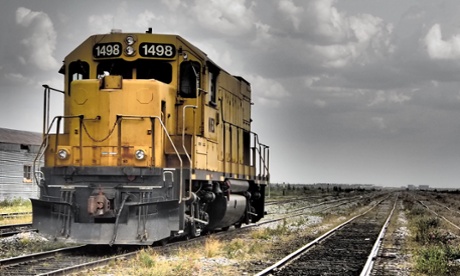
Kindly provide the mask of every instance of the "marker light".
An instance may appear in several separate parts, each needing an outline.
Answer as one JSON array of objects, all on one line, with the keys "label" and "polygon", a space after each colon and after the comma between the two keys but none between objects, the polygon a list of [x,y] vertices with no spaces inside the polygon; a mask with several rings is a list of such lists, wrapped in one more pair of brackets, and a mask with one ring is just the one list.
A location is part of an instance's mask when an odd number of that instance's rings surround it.
[{"label": "marker light", "polygon": [[136,150],[135,154],[135,158],[138,160],[143,160],[145,157],[145,152],[141,149],[137,149],[139,150]]},{"label": "marker light", "polygon": [[69,157],[69,153],[68,151],[64,149],[59,149],[61,150],[58,150],[57,154],[59,158],[59,159],[64,160],[68,158]]}]

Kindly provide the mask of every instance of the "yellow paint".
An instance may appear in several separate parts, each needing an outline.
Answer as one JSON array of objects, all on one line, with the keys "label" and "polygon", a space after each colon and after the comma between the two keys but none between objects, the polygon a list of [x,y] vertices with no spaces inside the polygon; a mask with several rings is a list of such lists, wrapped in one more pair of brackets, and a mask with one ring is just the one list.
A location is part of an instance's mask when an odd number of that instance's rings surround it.
[{"label": "yellow paint", "polygon": [[[165,167],[178,168],[180,163],[175,150],[179,153],[184,168],[191,166],[195,169],[221,173],[228,173],[236,177],[244,175],[248,179],[255,176],[255,169],[248,164],[249,156],[249,139],[244,140],[245,135],[249,136],[251,117],[251,89],[248,83],[233,76],[213,65],[214,70],[220,70],[217,75],[217,80],[212,86],[216,88],[215,102],[210,102],[210,61],[206,55],[197,48],[180,37],[173,35],[135,34],[136,40],[134,45],[135,53],[132,57],[126,55],[126,34],[119,33],[91,36],[65,58],[65,72],[70,75],[73,68],[69,65],[78,61],[89,65],[89,79],[70,80],[66,75],[64,107],[65,105],[64,133],[59,135],[56,146],[57,135],[51,135],[46,153],[45,166],[106,166]],[[183,98],[178,95],[180,74],[180,65],[185,59],[185,53],[188,60],[196,61],[201,65],[200,78],[200,90],[197,98]],[[99,63],[111,61],[116,62],[123,60],[133,67],[127,78],[109,72],[104,76],[97,70]],[[171,81],[167,83],[154,79],[136,79],[146,73],[142,70],[158,70],[153,67],[163,63],[171,67]],[[141,57],[143,51],[166,53],[169,44],[175,48],[175,54],[161,57]],[[94,46],[113,44],[109,54],[108,48],[101,48],[97,50],[110,56],[93,57]],[[66,148],[70,153],[70,157],[66,160],[55,159],[56,151],[61,148]],[[133,156],[140,147],[147,153],[145,159],[139,161]],[[152,49],[144,45],[165,45],[165,47]],[[206,172],[205,179],[212,180],[212,175]],[[188,163],[187,152],[192,159],[192,164]],[[146,67],[140,66],[141,62],[146,62]],[[113,52],[120,55],[112,57]]]}]

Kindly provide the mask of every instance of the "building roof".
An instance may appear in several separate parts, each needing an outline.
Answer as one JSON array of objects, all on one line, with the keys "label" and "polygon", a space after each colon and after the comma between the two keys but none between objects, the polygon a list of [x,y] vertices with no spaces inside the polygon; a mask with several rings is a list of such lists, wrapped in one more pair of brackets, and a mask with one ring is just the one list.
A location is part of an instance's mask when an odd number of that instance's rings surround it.
[{"label": "building roof", "polygon": [[26,131],[9,129],[4,128],[0,128],[0,143],[20,144],[29,145],[41,145],[43,139],[41,133],[35,132]]}]

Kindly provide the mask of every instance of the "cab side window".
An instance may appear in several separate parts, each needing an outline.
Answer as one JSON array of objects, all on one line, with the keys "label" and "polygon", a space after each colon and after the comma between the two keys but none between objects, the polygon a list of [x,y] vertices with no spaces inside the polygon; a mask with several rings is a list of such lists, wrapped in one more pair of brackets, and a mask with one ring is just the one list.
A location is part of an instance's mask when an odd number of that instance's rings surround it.
[{"label": "cab side window", "polygon": [[217,101],[217,79],[220,72],[220,70],[217,66],[210,62],[207,62],[208,72],[208,82],[209,102],[210,104],[215,106]]},{"label": "cab side window", "polygon": [[200,79],[200,63],[193,61],[183,61],[180,66],[180,82],[179,95],[184,98],[195,98],[197,94],[196,92],[198,87],[197,86],[197,82],[199,85]]}]

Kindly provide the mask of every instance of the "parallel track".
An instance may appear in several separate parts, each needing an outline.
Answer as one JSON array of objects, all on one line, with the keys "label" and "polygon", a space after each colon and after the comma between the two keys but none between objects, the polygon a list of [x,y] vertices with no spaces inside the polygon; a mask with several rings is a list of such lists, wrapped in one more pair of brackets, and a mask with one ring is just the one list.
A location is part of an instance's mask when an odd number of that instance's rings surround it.
[{"label": "parallel track", "polygon": [[14,213],[0,213],[0,217],[3,218],[12,218],[25,216],[30,215],[32,215],[32,212],[16,212]]},{"label": "parallel track", "polygon": [[36,229],[32,229],[32,224],[30,223],[26,223],[24,224],[20,224],[4,225],[0,226],[0,236],[1,238],[11,236],[24,232],[34,232],[38,231]]}]

